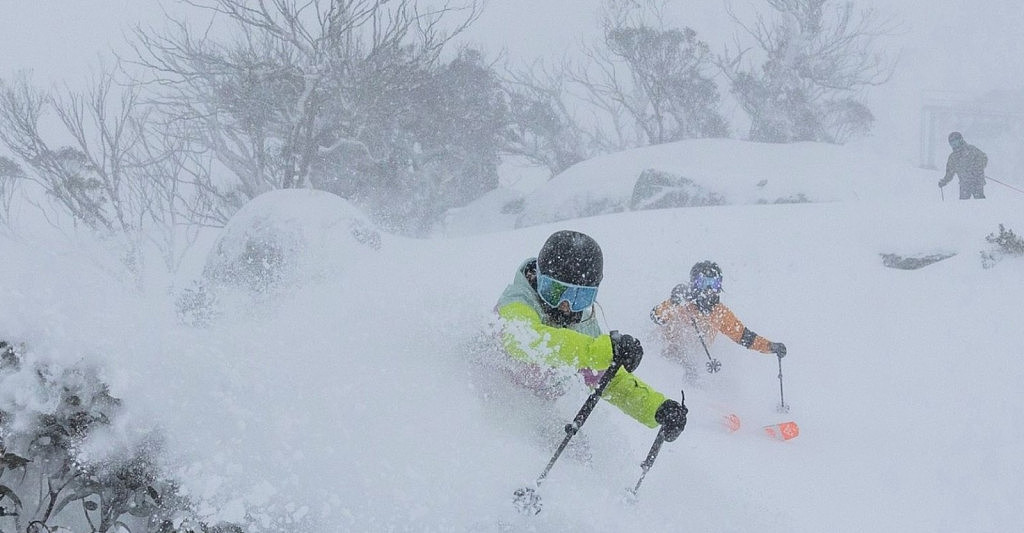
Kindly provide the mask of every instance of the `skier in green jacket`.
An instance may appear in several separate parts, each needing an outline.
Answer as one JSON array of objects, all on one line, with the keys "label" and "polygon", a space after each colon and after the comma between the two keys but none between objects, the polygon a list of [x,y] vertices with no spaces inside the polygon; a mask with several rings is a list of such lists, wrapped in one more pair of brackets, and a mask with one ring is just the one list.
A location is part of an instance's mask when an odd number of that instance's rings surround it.
[{"label": "skier in green jacket", "polygon": [[572,377],[566,370],[580,374],[589,387],[594,387],[605,370],[615,362],[621,366],[603,392],[602,397],[635,419],[649,427],[663,426],[667,441],[673,441],[685,428],[687,410],[682,404],[654,390],[632,374],[642,358],[643,350],[639,341],[629,335],[612,336],[602,333],[595,315],[594,304],[603,273],[603,256],[599,245],[588,235],[573,231],[557,231],[547,239],[536,258],[527,259],[517,268],[513,282],[505,289],[496,306],[502,324],[502,343],[511,360],[509,371],[514,382],[552,399],[565,393],[566,379]]}]

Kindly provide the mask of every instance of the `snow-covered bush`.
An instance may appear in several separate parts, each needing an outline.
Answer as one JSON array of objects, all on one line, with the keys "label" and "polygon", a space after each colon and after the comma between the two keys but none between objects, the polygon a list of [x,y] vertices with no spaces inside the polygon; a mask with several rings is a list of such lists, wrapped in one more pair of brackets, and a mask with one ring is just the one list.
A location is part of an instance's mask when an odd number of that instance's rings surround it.
[{"label": "snow-covered bush", "polygon": [[992,268],[997,263],[1006,257],[1015,257],[1024,256],[1024,239],[1015,234],[1011,229],[1007,229],[1003,224],[999,224],[999,229],[998,234],[994,233],[990,234],[986,237],[986,241],[995,245],[994,249],[981,252],[982,264],[984,268]]},{"label": "snow-covered bush", "polygon": [[0,425],[0,531],[49,532],[136,532],[141,531],[167,533],[230,531],[230,526],[208,526],[197,520],[188,499],[179,493],[178,485],[161,463],[163,439],[155,430],[136,437],[122,436],[117,420],[122,407],[120,400],[112,396],[96,369],[81,364],[64,368],[54,364],[27,361],[23,347],[0,341]]},{"label": "snow-covered bush", "polygon": [[762,199],[758,200],[757,204],[766,204],[770,203],[777,204],[806,203],[812,202],[804,193],[797,193],[792,195],[777,198],[770,202],[768,200]]}]

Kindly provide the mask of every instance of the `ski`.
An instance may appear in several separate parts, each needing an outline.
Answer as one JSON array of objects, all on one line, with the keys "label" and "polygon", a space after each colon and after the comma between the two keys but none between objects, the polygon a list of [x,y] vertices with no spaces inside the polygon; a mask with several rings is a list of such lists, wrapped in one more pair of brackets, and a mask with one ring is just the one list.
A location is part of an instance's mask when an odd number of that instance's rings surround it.
[{"label": "ski", "polygon": [[799,427],[794,421],[788,421],[777,424],[769,425],[762,428],[766,436],[774,440],[787,441],[799,436]]},{"label": "ski", "polygon": [[[791,440],[799,436],[800,432],[799,427],[795,421],[787,421],[769,425],[762,426],[761,431],[765,436],[773,440],[782,441],[786,441]],[[731,433],[735,433],[740,431],[742,427],[742,423],[740,417],[734,413],[726,413],[721,415],[721,424]]]}]

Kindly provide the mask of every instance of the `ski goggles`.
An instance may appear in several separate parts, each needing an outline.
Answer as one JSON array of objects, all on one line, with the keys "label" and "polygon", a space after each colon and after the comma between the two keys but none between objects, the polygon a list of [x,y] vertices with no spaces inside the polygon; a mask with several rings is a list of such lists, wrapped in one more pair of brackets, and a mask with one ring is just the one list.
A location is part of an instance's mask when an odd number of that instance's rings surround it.
[{"label": "ski goggles", "polygon": [[549,276],[538,273],[537,278],[537,287],[538,293],[544,301],[552,307],[558,307],[562,301],[568,302],[571,311],[576,312],[582,311],[594,303],[599,287],[577,285],[559,281]]},{"label": "ski goggles", "polygon": [[722,291],[722,278],[717,276],[707,277],[702,275],[698,275],[694,282],[695,288],[699,290],[706,290],[711,289],[717,291]]}]

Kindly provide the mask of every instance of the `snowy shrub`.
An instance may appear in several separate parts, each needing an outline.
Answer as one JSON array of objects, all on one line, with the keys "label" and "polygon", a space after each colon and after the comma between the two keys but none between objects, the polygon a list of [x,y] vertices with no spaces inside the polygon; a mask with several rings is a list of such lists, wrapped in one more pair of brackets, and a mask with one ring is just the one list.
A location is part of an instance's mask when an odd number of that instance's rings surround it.
[{"label": "snowy shrub", "polygon": [[115,422],[121,410],[121,401],[112,396],[95,369],[81,364],[66,368],[26,360],[24,348],[0,341],[0,509],[0,530],[31,533],[54,532],[124,532],[185,533],[242,531],[235,526],[209,526],[197,520],[191,504],[162,466],[163,438],[156,432],[149,432],[139,438],[129,439],[118,434]]},{"label": "snowy shrub", "polygon": [[282,247],[282,243],[273,238],[266,240],[251,238],[243,242],[241,251],[230,260],[220,264],[220,268],[210,269],[209,274],[210,279],[221,284],[230,285],[245,288],[254,293],[265,293],[282,278],[284,270],[289,267],[285,258],[286,252]]},{"label": "snowy shrub", "polygon": [[784,197],[779,197],[772,201],[762,199],[757,202],[759,204],[769,204],[767,203],[780,204],[805,203],[809,203],[810,199],[803,193],[798,193]]},{"label": "snowy shrub", "polygon": [[217,316],[217,305],[218,301],[215,293],[209,289],[207,285],[199,281],[193,281],[192,285],[182,290],[178,295],[175,301],[176,314],[180,322],[189,326],[198,327],[207,325]]},{"label": "snowy shrub", "polygon": [[990,234],[986,237],[986,241],[995,245],[995,249],[981,252],[982,264],[984,268],[992,268],[997,263],[1008,256],[1013,257],[1018,257],[1024,255],[1024,239],[1018,236],[1011,230],[1004,227],[1004,224],[999,224],[999,232]]}]

